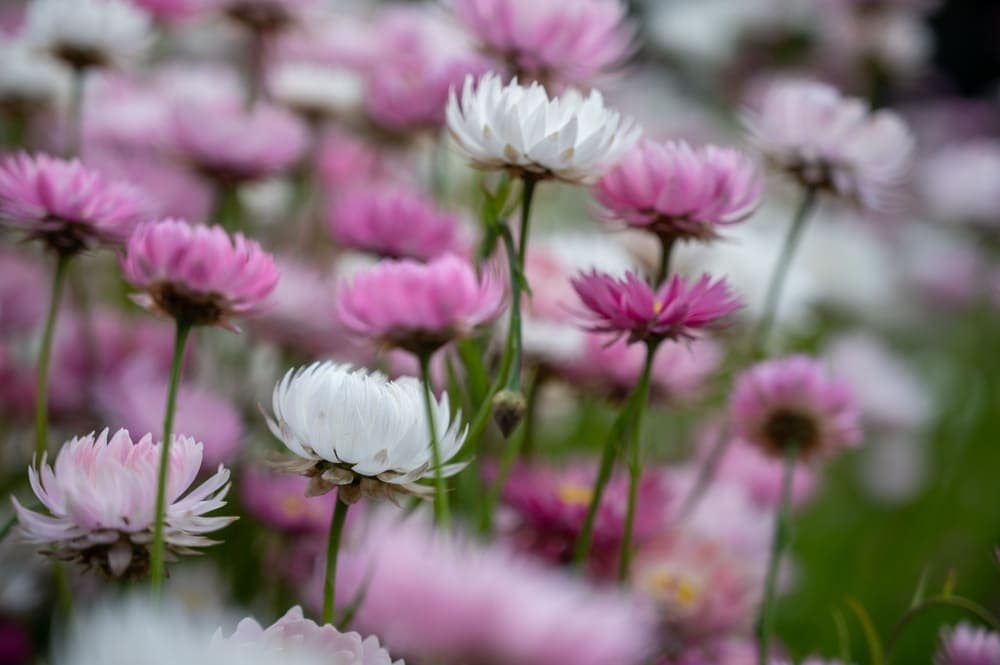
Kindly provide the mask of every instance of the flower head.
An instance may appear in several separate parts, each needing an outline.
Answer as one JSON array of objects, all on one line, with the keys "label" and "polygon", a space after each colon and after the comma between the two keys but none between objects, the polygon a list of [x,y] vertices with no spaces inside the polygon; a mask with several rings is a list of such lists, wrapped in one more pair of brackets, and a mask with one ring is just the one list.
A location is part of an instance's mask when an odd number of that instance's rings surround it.
[{"label": "flower head", "polygon": [[70,86],[70,80],[64,68],[56,61],[47,57],[40,57],[25,40],[14,40],[5,35],[6,43],[0,46],[0,109],[15,116],[30,116],[40,111],[53,106],[68,94]]},{"label": "flower head", "polygon": [[766,91],[759,110],[746,112],[746,124],[754,143],[776,167],[791,174],[806,187],[828,190],[867,208],[885,208],[892,189],[905,176],[914,148],[914,139],[901,118],[891,111],[871,111],[864,100],[844,97],[834,88],[821,83],[806,81],[785,81],[774,84]]},{"label": "flower head", "polygon": [[354,276],[353,280],[340,288],[337,309],[338,318],[348,329],[356,334],[419,354],[435,350],[451,340],[466,336],[476,328],[497,318],[501,312],[505,301],[504,285],[489,271],[481,278],[477,277],[474,268],[466,260],[450,254],[423,264],[410,260],[392,261],[386,260]]},{"label": "flower head", "polygon": [[229,317],[254,311],[277,284],[279,275],[272,258],[255,242],[238,233],[231,237],[221,227],[193,226],[181,220],[168,220],[141,224],[129,239],[121,264],[127,281],[145,292],[134,298],[139,305],[192,325],[217,325],[230,326]]},{"label": "flower head", "polygon": [[627,334],[630,343],[645,340],[670,339],[694,339],[699,330],[716,324],[721,318],[733,313],[742,307],[740,299],[734,295],[724,279],[714,281],[706,274],[693,283],[683,276],[674,275],[656,291],[631,271],[621,279],[595,271],[583,273],[573,280],[573,286],[585,308],[586,326],[590,332]]},{"label": "flower head", "polygon": [[1000,141],[981,140],[947,146],[926,160],[920,174],[920,189],[932,212],[937,218],[949,222],[971,223],[988,228],[995,227],[1000,221]]},{"label": "flower head", "polygon": [[1000,662],[1000,633],[992,631],[963,622],[953,628],[942,630],[942,644],[934,659],[935,665],[993,665]]},{"label": "flower head", "polygon": [[476,83],[472,76],[466,78],[460,101],[454,90],[447,105],[447,126],[454,146],[477,168],[486,170],[503,169],[531,178],[551,178],[571,183],[590,183],[597,179],[635,143],[641,131],[633,120],[605,107],[602,94],[594,89],[585,99],[577,90],[570,90],[558,97],[550,99],[544,88],[537,82],[526,88],[515,80],[505,86],[498,75],[492,73],[484,76]]},{"label": "flower head", "polygon": [[126,0],[32,0],[27,9],[25,32],[29,40],[73,68],[82,69],[89,67],[124,64],[142,55],[152,42],[152,25],[149,15]]},{"label": "flower head", "polygon": [[253,32],[266,33],[283,30],[291,27],[303,19],[310,10],[317,6],[316,0],[209,0],[231,19]]},{"label": "flower head", "polygon": [[647,229],[665,239],[712,240],[718,236],[718,227],[743,221],[754,212],[761,200],[762,182],[755,164],[739,151],[712,146],[696,149],[681,141],[662,144],[644,139],[597,183],[594,194],[610,219],[620,220],[631,226]]},{"label": "flower head", "polygon": [[730,414],[736,433],[745,440],[776,456],[782,456],[789,445],[795,445],[802,458],[830,454],[846,446],[859,444],[861,438],[859,409],[847,383],[830,376],[820,361],[803,355],[796,355],[762,362],[747,369],[738,377],[729,404]]},{"label": "flower head", "polygon": [[[29,479],[33,492],[47,511],[42,513],[24,508],[16,498],[12,499],[23,536],[30,542],[45,545],[45,552],[58,558],[97,567],[110,576],[143,577],[149,568],[149,545],[152,540],[160,443],[154,443],[149,434],[134,443],[126,430],[120,430],[109,438],[106,428],[96,437],[92,434],[70,440],[60,450],[52,468],[43,460],[39,470],[29,467]],[[229,471],[223,467],[198,487],[188,491],[202,467],[202,444],[189,437],[174,436],[171,443],[166,495],[165,538],[167,551],[176,554],[193,554],[196,548],[216,544],[205,535],[230,524],[236,517],[210,517],[205,514],[225,506],[223,498],[228,491]]]},{"label": "flower head", "polygon": [[85,167],[77,160],[65,161],[41,153],[34,157],[21,153],[4,159],[0,166],[0,223],[24,231],[31,237],[42,241],[55,251],[70,254],[98,246],[122,244],[143,215],[144,209],[138,190],[122,182],[108,180],[98,173]]},{"label": "flower head", "polygon": [[[274,389],[272,404],[274,416],[267,421],[271,431],[295,457],[276,464],[280,468],[309,476],[311,480],[306,495],[318,495],[337,489],[341,500],[352,504],[363,494],[394,499],[397,494],[429,495],[430,489],[416,482],[433,474],[429,423],[425,409],[422,384],[411,376],[389,381],[381,374],[325,362],[289,371]],[[446,393],[432,408],[442,464],[452,458],[462,446],[467,431],[461,428],[460,414],[452,420]],[[452,464],[441,467],[441,475],[448,476],[457,473],[464,465]]]},{"label": "flower head", "polygon": [[626,20],[628,6],[619,0],[577,0],[570,2],[555,0],[452,0],[451,4],[458,19],[492,55],[507,63],[516,75],[528,80],[537,80],[543,83],[584,83],[621,65],[632,52],[633,30]]}]

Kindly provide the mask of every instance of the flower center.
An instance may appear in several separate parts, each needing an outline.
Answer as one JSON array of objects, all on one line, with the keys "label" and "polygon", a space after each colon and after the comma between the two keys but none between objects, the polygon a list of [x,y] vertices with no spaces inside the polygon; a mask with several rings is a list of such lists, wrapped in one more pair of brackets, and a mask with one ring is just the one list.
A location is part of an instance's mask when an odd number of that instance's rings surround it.
[{"label": "flower center", "polygon": [[805,451],[815,447],[818,442],[819,430],[814,418],[807,414],[790,410],[778,410],[771,415],[764,426],[764,434],[769,443],[779,452],[787,446],[796,445],[800,450]]},{"label": "flower center", "polygon": [[690,609],[698,600],[701,596],[701,590],[697,582],[689,576],[679,574],[671,570],[661,569],[646,578],[646,587],[654,595],[666,601],[671,605],[685,610]]},{"label": "flower center", "polygon": [[560,485],[557,491],[557,495],[562,502],[572,506],[588,506],[592,500],[593,492],[590,487],[579,483],[568,482]]},{"label": "flower center", "polygon": [[192,325],[213,325],[219,322],[224,312],[220,298],[217,294],[193,293],[173,283],[165,282],[153,286],[150,290],[150,294],[159,309],[176,319]]}]

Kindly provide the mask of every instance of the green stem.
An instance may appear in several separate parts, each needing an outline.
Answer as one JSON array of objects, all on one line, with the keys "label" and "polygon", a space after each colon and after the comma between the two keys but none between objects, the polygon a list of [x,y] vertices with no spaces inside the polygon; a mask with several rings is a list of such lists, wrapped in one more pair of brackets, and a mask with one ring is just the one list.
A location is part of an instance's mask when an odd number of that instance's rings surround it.
[{"label": "green stem", "polygon": [[673,249],[676,243],[676,236],[660,236],[661,248],[660,261],[654,287],[662,285],[666,280],[669,273],[670,263]]},{"label": "green stem", "polygon": [[508,227],[504,233],[511,273],[511,312],[510,327],[508,331],[508,345],[511,355],[509,363],[509,375],[506,385],[506,390],[519,391],[522,359],[521,300],[522,291],[527,289],[524,272],[530,229],[530,213],[537,181],[530,177],[524,177],[523,185],[519,237],[515,265],[513,257],[513,244]]},{"label": "green stem", "polygon": [[758,665],[767,665],[770,651],[770,644],[774,629],[774,617],[773,606],[776,587],[778,570],[782,554],[788,540],[789,519],[792,485],[797,454],[797,446],[793,443],[786,443],[781,493],[776,516],[764,587],[764,592],[756,623],[758,642]]},{"label": "green stem", "polygon": [[48,377],[51,352],[56,322],[65,282],[67,268],[71,255],[60,252],[58,256],[53,278],[50,296],[50,302],[37,363],[37,370],[35,400],[35,463],[40,466],[47,447],[48,401]]},{"label": "green stem", "polygon": [[78,67],[73,70],[71,82],[71,93],[67,111],[66,144],[66,155],[70,158],[79,156],[82,143],[83,125],[83,113],[85,86],[87,74],[87,69]]},{"label": "green stem", "polygon": [[619,557],[618,578],[621,583],[628,578],[632,555],[632,544],[638,489],[641,478],[641,462],[640,447],[643,416],[649,396],[652,365],[659,342],[652,341],[647,343],[647,352],[634,403],[635,416],[631,427],[629,441],[627,446],[629,477],[629,488],[623,536],[620,547]]},{"label": "green stem", "polygon": [[428,424],[434,470],[435,493],[434,498],[434,506],[435,522],[446,529],[450,523],[447,490],[444,477],[434,414],[434,399],[431,386],[430,363],[431,353],[419,354],[421,377],[423,383],[425,408]]},{"label": "green stem", "polygon": [[927,599],[909,609],[896,624],[888,641],[887,651],[890,657],[905,629],[915,618],[936,607],[951,607],[965,610],[990,626],[992,630],[1000,632],[1000,620],[984,607],[968,599],[957,596],[937,596]]},{"label": "green stem", "polygon": [[163,428],[154,519],[154,533],[151,552],[150,570],[153,595],[158,598],[161,594],[165,573],[164,565],[165,555],[164,529],[166,500],[166,491],[170,461],[169,455],[177,395],[185,346],[191,327],[189,323],[177,319],[175,340]]},{"label": "green stem", "polygon": [[239,186],[233,183],[218,183],[216,190],[214,206],[211,222],[221,226],[230,233],[241,230],[242,221],[242,206],[239,196]]},{"label": "green stem", "polygon": [[760,353],[767,345],[774,323],[782,291],[792,259],[800,242],[806,223],[814,208],[818,197],[818,190],[813,187],[805,188],[802,200],[797,210],[770,278],[761,319],[754,337],[754,354]]},{"label": "green stem", "polygon": [[331,524],[329,529],[325,568],[324,597],[322,620],[324,625],[333,623],[336,579],[336,571],[342,533],[349,505],[338,498],[331,519]]}]

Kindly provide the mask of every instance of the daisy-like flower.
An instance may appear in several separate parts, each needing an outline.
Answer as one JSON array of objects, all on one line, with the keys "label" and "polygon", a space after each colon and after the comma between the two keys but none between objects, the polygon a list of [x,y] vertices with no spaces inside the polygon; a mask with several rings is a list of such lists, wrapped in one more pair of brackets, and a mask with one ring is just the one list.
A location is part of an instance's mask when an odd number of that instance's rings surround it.
[{"label": "daisy-like flower", "polygon": [[121,264],[126,280],[144,292],[133,297],[136,303],[151,311],[163,314],[190,325],[217,325],[234,329],[229,317],[254,311],[276,286],[279,274],[272,257],[255,242],[238,233],[231,237],[221,227],[193,226],[181,220],[168,219],[141,224],[129,239]]},{"label": "daisy-like flower", "polygon": [[0,46],[0,113],[8,113],[17,117],[29,116],[54,105],[67,96],[70,88],[70,82],[65,70],[59,63],[48,57],[43,57],[33,50],[26,40],[12,40],[5,36],[10,41]]},{"label": "daisy-like flower", "polygon": [[[274,417],[268,419],[269,428],[295,457],[275,463],[278,468],[311,477],[307,495],[320,495],[337,488],[340,501],[353,504],[363,495],[394,498],[403,494],[430,496],[432,489],[417,482],[436,473],[432,466],[432,450],[422,384],[410,376],[391,381],[381,374],[325,362],[289,371],[275,388],[272,402]],[[467,429],[462,429],[460,414],[452,421],[446,392],[432,407],[439,451],[442,464],[452,458],[463,445]],[[441,467],[442,478],[457,473],[465,465],[452,464]]]},{"label": "daisy-like flower", "polygon": [[32,0],[27,9],[25,32],[28,40],[76,70],[124,64],[141,56],[152,42],[152,23],[148,14],[126,0]]},{"label": "daisy-like flower", "polygon": [[409,260],[394,261],[386,260],[355,275],[353,280],[341,286],[336,306],[337,317],[351,332],[387,345],[404,349],[418,355],[432,352],[452,340],[469,335],[478,327],[496,319],[502,312],[505,302],[504,284],[488,271],[481,279],[467,260],[449,254],[424,264]]},{"label": "daisy-like flower", "polygon": [[[154,508],[161,443],[154,443],[149,434],[134,443],[127,430],[120,430],[110,437],[106,429],[96,437],[92,434],[70,440],[61,449],[52,468],[43,460],[38,470],[30,466],[28,473],[32,490],[47,512],[41,513],[23,507],[16,498],[12,499],[22,534],[27,541],[45,546],[44,552],[62,560],[81,562],[88,567],[97,567],[110,576],[140,578],[147,573],[149,565],[149,547],[153,537]],[[237,518],[206,515],[225,505],[224,497],[229,488],[229,470],[220,466],[215,474],[194,489],[190,489],[201,468],[202,444],[189,437],[177,436],[172,438],[165,524],[166,550],[173,554],[195,554],[197,548],[217,544],[205,535],[232,523]]]},{"label": "daisy-like flower", "polygon": [[746,370],[738,377],[729,402],[730,416],[736,433],[744,440],[758,446],[768,454],[781,457],[788,446],[794,445],[802,458],[830,455],[847,446],[857,445],[861,440],[860,411],[847,383],[829,375],[822,363],[805,355],[795,355],[762,362]]},{"label": "daisy-like flower", "polygon": [[914,138],[902,119],[893,112],[882,110],[873,112],[864,100],[844,97],[832,86],[810,81],[782,81],[772,85],[765,93],[758,110],[746,111],[745,122],[752,140],[774,166],[790,174],[806,187],[828,191],[852,201],[865,208],[885,208],[892,190],[905,177],[914,148]]},{"label": "daisy-like flower", "polygon": [[331,208],[329,219],[329,229],[336,241],[343,246],[395,259],[410,258],[426,262],[443,254],[461,251],[460,218],[456,214],[439,211],[432,200],[408,188],[395,185],[373,185],[352,190],[335,200]]},{"label": "daisy-like flower", "polygon": [[610,220],[619,220],[631,226],[649,230],[665,240],[712,240],[718,237],[718,228],[742,221],[755,211],[761,200],[762,180],[754,162],[737,150],[712,146],[696,149],[682,141],[673,141],[663,144],[644,139],[597,183],[594,194]]},{"label": "daisy-like flower", "polygon": [[1000,634],[981,627],[976,627],[963,621],[953,628],[942,630],[942,642],[934,660],[935,665],[992,665],[1000,663]]},{"label": "daisy-like flower", "polygon": [[713,280],[705,274],[692,284],[687,278],[675,274],[657,290],[632,272],[627,272],[623,279],[595,271],[583,273],[573,280],[573,286],[586,310],[583,314],[586,329],[592,332],[626,335],[629,343],[646,340],[681,339],[694,339],[700,330],[711,326],[742,307],[742,302],[732,291],[724,279]]},{"label": "daisy-like flower", "polygon": [[0,224],[26,232],[30,238],[40,240],[57,253],[70,255],[99,246],[121,245],[144,214],[144,206],[138,191],[126,183],[108,180],[98,173],[86,168],[77,160],[62,160],[43,154],[31,156],[21,152],[4,160],[0,165]]},{"label": "daisy-like flower", "polygon": [[550,178],[577,184],[594,182],[636,143],[641,131],[634,121],[606,107],[601,93],[593,89],[585,99],[577,90],[571,90],[551,100],[543,87],[537,82],[526,88],[515,80],[504,86],[499,75],[491,73],[476,81],[471,76],[466,78],[461,98],[453,90],[447,106],[447,127],[454,146],[474,167],[486,170],[507,170],[516,175],[536,179]]},{"label": "daisy-like flower", "polygon": [[620,0],[578,0],[571,2],[556,0],[452,0],[451,4],[458,19],[476,38],[487,51],[509,65],[515,75],[545,83],[584,83],[619,66],[631,55],[634,30],[627,22],[627,5]]}]

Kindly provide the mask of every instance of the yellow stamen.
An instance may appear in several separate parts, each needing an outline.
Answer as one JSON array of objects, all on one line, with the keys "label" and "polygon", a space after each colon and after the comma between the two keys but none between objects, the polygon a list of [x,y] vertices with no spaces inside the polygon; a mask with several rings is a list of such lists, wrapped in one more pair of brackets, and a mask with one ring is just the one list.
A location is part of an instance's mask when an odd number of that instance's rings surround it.
[{"label": "yellow stamen", "polygon": [[565,483],[558,488],[557,495],[564,503],[571,505],[576,505],[585,506],[589,505],[593,497],[593,492],[591,488],[585,485],[573,483]]}]

